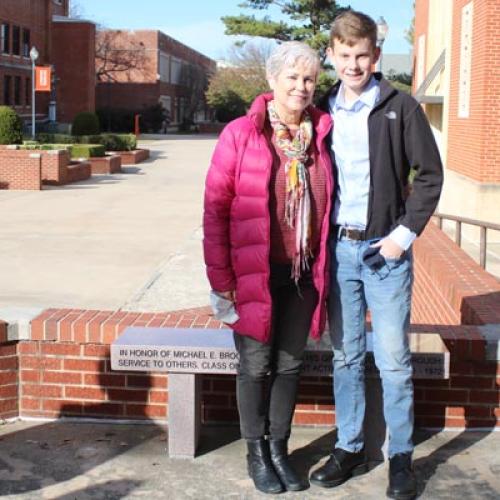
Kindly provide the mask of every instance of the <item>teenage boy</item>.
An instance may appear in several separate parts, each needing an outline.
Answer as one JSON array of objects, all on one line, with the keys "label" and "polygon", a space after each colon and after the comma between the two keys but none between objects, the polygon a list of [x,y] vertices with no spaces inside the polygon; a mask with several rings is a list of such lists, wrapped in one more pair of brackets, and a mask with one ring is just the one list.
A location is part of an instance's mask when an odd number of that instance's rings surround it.
[{"label": "teenage boy", "polygon": [[[416,480],[412,469],[413,395],[411,356],[407,337],[411,305],[412,265],[411,244],[423,230],[438,203],[442,182],[442,167],[438,150],[428,123],[420,105],[410,96],[393,88],[381,75],[371,72],[380,55],[380,49],[376,46],[377,28],[373,20],[365,14],[350,10],[337,17],[332,26],[328,54],[340,80],[325,97],[321,106],[333,115],[334,127],[331,137],[331,150],[337,182],[332,222],[331,257],[331,282],[329,304],[330,332],[334,354],[334,389],[338,438],[334,451],[324,466],[312,473],[311,482],[324,487],[337,486],[352,476],[365,472],[367,467],[364,451],[363,423],[365,415],[364,365],[366,350],[365,316],[367,307],[371,312],[374,357],[382,379],[384,415],[389,432],[389,483],[387,494],[390,498],[407,499],[416,496]],[[416,172],[410,187],[408,179],[412,168]]]}]

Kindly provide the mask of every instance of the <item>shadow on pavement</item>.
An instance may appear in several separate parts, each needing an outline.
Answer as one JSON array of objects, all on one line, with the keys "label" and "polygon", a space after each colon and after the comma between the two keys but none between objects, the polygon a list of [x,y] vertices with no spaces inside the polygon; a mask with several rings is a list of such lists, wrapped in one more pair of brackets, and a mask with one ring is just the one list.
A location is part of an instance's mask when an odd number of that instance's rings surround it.
[{"label": "shadow on pavement", "polygon": [[[85,474],[95,468],[128,452],[134,448],[154,441],[166,439],[165,430],[156,425],[121,425],[101,423],[76,422],[67,420],[62,422],[52,422],[27,428],[1,437],[0,466],[0,495],[19,494],[38,491],[44,488],[53,488],[59,483],[66,482]],[[124,480],[125,487],[130,492],[138,481]],[[107,484],[116,483],[121,481],[109,481]],[[66,498],[79,498],[74,495]],[[101,484],[94,488],[103,488]]]},{"label": "shadow on pavement", "polygon": [[118,480],[114,481],[106,481],[106,482],[73,491],[70,493],[55,497],[53,497],[53,500],[75,500],[83,498],[111,499],[125,498],[134,490],[142,485],[142,481],[122,480]]},{"label": "shadow on pavement", "polygon": [[[93,399],[103,398],[103,401],[75,400],[65,401],[60,408],[58,417],[66,423],[60,426],[58,421],[44,424],[1,436],[0,461],[0,495],[24,493],[39,490],[81,476],[113,459],[126,453],[136,447],[147,446],[161,447],[160,441],[166,442],[166,428],[149,419],[148,412],[149,391],[153,385],[149,374],[144,374],[124,389],[123,385],[124,375],[111,374],[107,372],[99,372],[96,386],[91,390],[100,394],[92,395]],[[149,425],[132,424],[100,423],[98,419],[111,416],[124,419],[139,420]],[[67,417],[79,417],[83,422],[63,420]],[[132,489],[134,481],[129,481],[128,486]],[[126,401],[128,397],[133,398],[133,402]],[[92,425],[88,425],[88,419],[92,419]],[[132,462],[130,472],[134,472]]]},{"label": "shadow on pavement", "polygon": [[239,426],[235,425],[226,425],[222,426],[218,425],[207,425],[203,424],[201,428],[200,442],[196,452],[196,458],[200,457],[241,439]]},{"label": "shadow on pavement", "polygon": [[304,478],[308,478],[309,474],[321,460],[333,452],[333,446],[336,440],[336,430],[332,430],[315,440],[300,448],[293,450],[290,456],[291,461],[294,465],[298,473]]}]

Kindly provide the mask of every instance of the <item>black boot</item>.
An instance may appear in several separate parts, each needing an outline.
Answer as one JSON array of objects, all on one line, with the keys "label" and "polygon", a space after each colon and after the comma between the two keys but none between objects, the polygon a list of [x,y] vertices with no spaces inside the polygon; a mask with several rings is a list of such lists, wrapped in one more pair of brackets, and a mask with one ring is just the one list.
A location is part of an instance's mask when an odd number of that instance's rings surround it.
[{"label": "black boot", "polygon": [[368,469],[365,458],[364,449],[356,453],[352,453],[337,447],[333,452],[328,461],[320,468],[313,472],[310,478],[311,483],[323,487],[328,488],[337,486],[341,484],[351,477],[365,473]]},{"label": "black boot", "polygon": [[275,470],[281,482],[287,491],[300,491],[306,489],[309,485],[301,479],[291,465],[288,457],[287,440],[276,440],[270,439],[270,453],[272,462]]},{"label": "black boot", "polygon": [[386,493],[389,498],[400,500],[410,500],[416,497],[417,493],[417,488],[415,475],[412,468],[411,453],[399,453],[390,458],[389,469],[389,485]]},{"label": "black boot", "polygon": [[271,461],[270,455],[269,444],[264,438],[255,440],[247,440],[247,446],[248,452],[247,459],[249,476],[253,479],[256,489],[265,493],[280,493],[284,491],[283,487],[278,477]]}]

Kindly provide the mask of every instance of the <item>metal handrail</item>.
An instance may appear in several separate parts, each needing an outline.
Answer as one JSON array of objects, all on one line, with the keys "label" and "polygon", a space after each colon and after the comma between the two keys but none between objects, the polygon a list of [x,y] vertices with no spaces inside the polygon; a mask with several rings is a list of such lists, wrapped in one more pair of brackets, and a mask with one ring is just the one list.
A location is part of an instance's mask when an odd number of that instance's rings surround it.
[{"label": "metal handrail", "polygon": [[479,227],[480,229],[480,265],[484,270],[486,267],[487,231],[488,229],[500,231],[500,224],[491,223],[454,215],[436,213],[432,216],[438,219],[438,226],[441,230],[443,220],[448,220],[455,221],[455,243],[461,248],[462,234],[462,224],[466,224]]}]

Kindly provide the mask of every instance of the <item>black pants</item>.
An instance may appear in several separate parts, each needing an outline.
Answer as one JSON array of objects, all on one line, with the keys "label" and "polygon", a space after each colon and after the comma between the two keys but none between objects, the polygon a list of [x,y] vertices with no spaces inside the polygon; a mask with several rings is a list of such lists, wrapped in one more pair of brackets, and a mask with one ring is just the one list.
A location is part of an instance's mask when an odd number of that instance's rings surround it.
[{"label": "black pants", "polygon": [[250,337],[235,333],[235,343],[240,359],[237,381],[237,397],[242,437],[246,439],[258,439],[268,434],[274,439],[288,439],[295,405],[298,382],[303,360],[303,355],[309,332],[313,313],[317,303],[318,295],[312,281],[311,272],[304,273],[299,282],[299,289],[290,277],[291,269],[289,265],[272,265],[270,285],[273,309],[273,324],[270,342],[265,344]]}]

